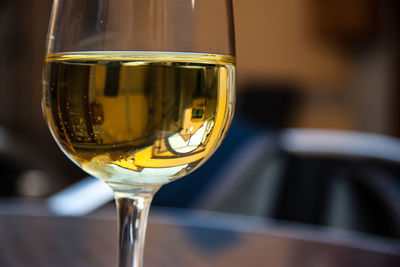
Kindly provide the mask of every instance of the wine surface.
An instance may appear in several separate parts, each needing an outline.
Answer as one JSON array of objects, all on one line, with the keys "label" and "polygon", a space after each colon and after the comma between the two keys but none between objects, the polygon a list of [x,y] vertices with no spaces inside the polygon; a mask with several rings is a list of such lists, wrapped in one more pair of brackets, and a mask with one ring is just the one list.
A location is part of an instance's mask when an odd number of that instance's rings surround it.
[{"label": "wine surface", "polygon": [[46,59],[43,87],[43,109],[51,131],[63,151],[77,164],[88,173],[109,183],[126,184],[163,184],[187,174],[207,159],[216,149],[225,135],[233,114],[234,98],[234,58],[220,55],[191,53],[147,52],[77,52],[47,55]]}]

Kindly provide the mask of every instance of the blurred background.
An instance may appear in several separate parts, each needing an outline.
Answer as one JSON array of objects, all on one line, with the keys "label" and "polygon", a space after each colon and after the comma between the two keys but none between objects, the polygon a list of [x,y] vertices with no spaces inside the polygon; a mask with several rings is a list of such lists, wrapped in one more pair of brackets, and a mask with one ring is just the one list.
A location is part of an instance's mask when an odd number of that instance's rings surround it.
[{"label": "blurred background", "polygon": [[[154,205],[184,208],[195,208],[267,217],[279,220],[344,228],[394,238],[400,238],[400,81],[399,0],[234,0],[237,59],[237,105],[236,116],[226,140],[219,151],[195,173],[162,189],[154,201]],[[64,156],[51,137],[41,113],[41,74],[45,40],[52,0],[0,0],[0,193],[1,197],[47,198],[87,176]],[[297,129],[322,129],[336,132],[304,132]]]}]

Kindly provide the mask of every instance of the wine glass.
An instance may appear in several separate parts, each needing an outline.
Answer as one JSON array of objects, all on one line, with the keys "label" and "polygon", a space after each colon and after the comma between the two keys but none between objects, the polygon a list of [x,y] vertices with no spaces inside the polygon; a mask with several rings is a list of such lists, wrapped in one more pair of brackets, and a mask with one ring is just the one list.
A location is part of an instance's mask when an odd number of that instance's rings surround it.
[{"label": "wine glass", "polygon": [[71,160],[88,173],[106,182],[114,192],[119,217],[119,267],[141,266],[148,211],[153,196],[162,185],[182,177],[197,168],[208,159],[220,144],[227,131],[233,115],[235,95],[235,54],[232,0],[54,0],[49,29],[43,76],[43,111],[52,134],[61,149]]}]

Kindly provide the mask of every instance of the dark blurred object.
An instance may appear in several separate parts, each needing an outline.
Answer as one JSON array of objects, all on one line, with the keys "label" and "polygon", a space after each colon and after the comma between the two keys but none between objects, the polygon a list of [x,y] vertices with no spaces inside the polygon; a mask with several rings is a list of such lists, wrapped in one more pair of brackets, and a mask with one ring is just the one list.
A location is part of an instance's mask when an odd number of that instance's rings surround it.
[{"label": "dark blurred object", "polygon": [[69,184],[71,180],[79,179],[81,172],[76,168],[72,168],[72,163],[63,164],[65,156],[61,153],[54,153],[43,147],[33,139],[23,135],[18,134],[5,128],[0,127],[0,196],[42,197],[49,196]]},{"label": "dark blurred object", "polygon": [[400,18],[399,13],[400,15],[400,1],[395,0],[391,0],[391,12],[392,26],[392,33],[394,41],[393,42],[395,47],[394,62],[393,61],[394,67],[390,74],[393,80],[394,86],[392,104],[393,109],[390,111],[394,114],[394,118],[397,119],[397,123],[394,126],[396,136],[400,137],[400,74]]},{"label": "dark blurred object", "polygon": [[52,138],[43,118],[40,105],[41,93],[41,76],[45,42],[52,0],[35,1],[31,0],[0,0],[0,48],[2,52],[0,60],[0,190],[0,196],[22,196],[41,197],[50,195],[85,176],[82,171],[76,167],[60,152]]},{"label": "dark blurred object", "polygon": [[400,238],[400,140],[377,135],[336,131],[310,130],[287,130],[277,135],[266,135],[251,139],[236,152],[229,165],[219,173],[209,191],[197,201],[199,208],[226,212],[268,217],[281,220],[343,228],[396,238]]},{"label": "dark blurred object", "polygon": [[275,209],[272,218],[318,225],[327,225],[396,238],[400,238],[400,208],[398,204],[400,200],[400,166],[392,166],[388,164],[370,161],[361,161],[357,159],[321,158],[315,156],[287,155],[285,161],[287,168],[282,174],[281,186]]},{"label": "dark blurred object", "polygon": [[253,123],[266,128],[271,128],[278,129],[289,126],[298,103],[301,101],[299,88],[288,82],[262,82],[245,85],[238,91],[237,98],[237,111],[240,115]]},{"label": "dark blurred object", "polygon": [[386,1],[376,0],[312,0],[312,27],[317,36],[331,43],[335,43],[345,48],[358,49],[369,46],[377,41],[382,31],[382,17],[383,6]]},{"label": "dark blurred object", "polygon": [[14,0],[12,1],[2,1],[0,8],[0,50],[2,54],[0,62],[0,125],[20,134],[34,135],[38,141],[43,141],[47,136],[47,128],[43,121],[40,106],[41,84],[41,76],[44,48],[44,42],[46,35],[48,20],[48,15],[50,11],[52,0],[38,1]]}]

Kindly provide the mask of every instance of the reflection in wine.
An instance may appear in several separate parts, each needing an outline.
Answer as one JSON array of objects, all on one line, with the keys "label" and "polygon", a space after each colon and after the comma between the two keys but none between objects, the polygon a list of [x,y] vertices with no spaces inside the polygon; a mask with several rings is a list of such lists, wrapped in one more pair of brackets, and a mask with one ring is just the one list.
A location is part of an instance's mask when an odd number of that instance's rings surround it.
[{"label": "reflection in wine", "polygon": [[89,173],[110,183],[131,184],[162,184],[181,177],[198,167],[218,146],[225,134],[233,114],[234,74],[234,58],[220,55],[158,52],[87,52],[49,55],[46,59],[43,107],[52,132],[64,152],[76,163]]}]

